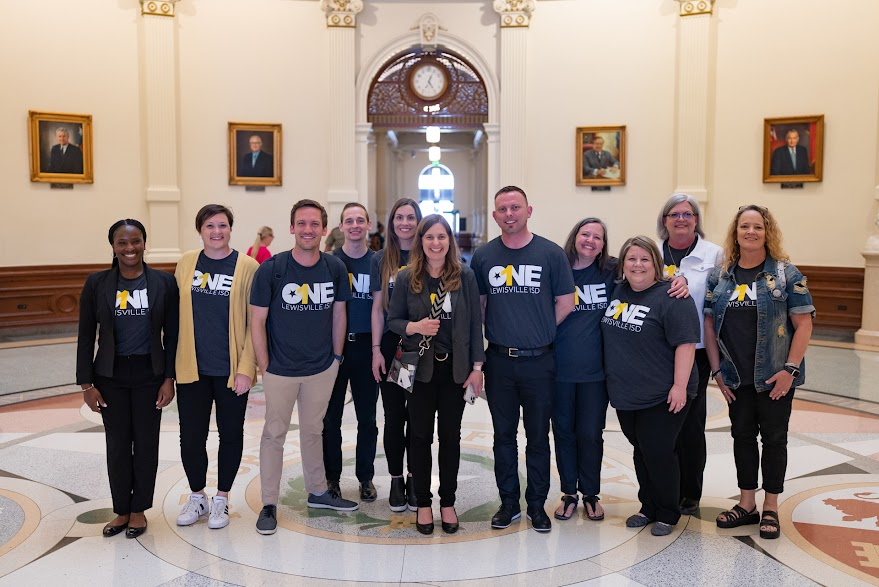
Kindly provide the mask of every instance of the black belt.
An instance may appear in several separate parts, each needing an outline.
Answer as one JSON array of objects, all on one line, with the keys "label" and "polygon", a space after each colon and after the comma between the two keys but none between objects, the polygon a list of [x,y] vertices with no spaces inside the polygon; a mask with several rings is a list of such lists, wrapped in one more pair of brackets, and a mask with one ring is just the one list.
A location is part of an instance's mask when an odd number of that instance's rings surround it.
[{"label": "black belt", "polygon": [[369,338],[371,339],[371,333],[348,333],[347,336],[346,341],[352,342],[356,341],[360,341]]},{"label": "black belt", "polygon": [[489,349],[500,353],[506,356],[514,358],[523,357],[537,357],[552,351],[554,345],[547,345],[542,347],[527,349],[523,349],[498,345],[493,343],[488,344]]}]

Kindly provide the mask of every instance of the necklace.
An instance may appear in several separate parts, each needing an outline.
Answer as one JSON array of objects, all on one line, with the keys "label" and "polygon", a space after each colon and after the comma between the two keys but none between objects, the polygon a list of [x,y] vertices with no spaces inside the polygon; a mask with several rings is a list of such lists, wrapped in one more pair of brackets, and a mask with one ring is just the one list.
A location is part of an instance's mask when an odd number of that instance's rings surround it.
[{"label": "necklace", "polygon": [[[675,268],[675,276],[680,275],[680,266],[673,256],[672,249],[670,245],[668,239],[665,244],[669,255]],[[683,256],[681,257],[681,261],[687,257],[692,251],[695,245],[698,240],[698,235],[685,252]]]}]

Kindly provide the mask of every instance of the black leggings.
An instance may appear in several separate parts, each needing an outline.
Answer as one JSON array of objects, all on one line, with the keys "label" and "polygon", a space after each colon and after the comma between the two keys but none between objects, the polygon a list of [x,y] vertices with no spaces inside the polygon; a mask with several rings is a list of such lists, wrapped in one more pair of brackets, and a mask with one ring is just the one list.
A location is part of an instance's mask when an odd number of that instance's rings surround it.
[{"label": "black leggings", "polygon": [[[384,411],[384,424],[383,443],[390,476],[403,476],[403,466],[404,454],[407,458],[407,469],[412,473],[409,432],[409,418],[407,406],[407,391],[395,384],[385,380],[386,372],[380,383],[381,394]],[[389,370],[400,336],[388,331],[383,336],[381,342],[381,351],[385,361],[386,370]]]}]

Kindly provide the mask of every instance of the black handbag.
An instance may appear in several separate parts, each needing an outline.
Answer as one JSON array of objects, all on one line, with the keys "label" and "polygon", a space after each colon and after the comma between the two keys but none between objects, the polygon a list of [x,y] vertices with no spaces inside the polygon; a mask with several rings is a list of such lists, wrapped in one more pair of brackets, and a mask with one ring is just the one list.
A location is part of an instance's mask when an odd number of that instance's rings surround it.
[{"label": "black handbag", "polygon": [[[404,351],[402,336],[398,344],[387,375],[387,381],[395,384],[411,393],[414,387],[415,377],[420,357],[430,348],[430,343],[433,337],[422,335],[418,351]],[[444,302],[447,294],[444,289],[444,285],[441,280],[430,313],[430,319],[436,319],[441,315]]]}]

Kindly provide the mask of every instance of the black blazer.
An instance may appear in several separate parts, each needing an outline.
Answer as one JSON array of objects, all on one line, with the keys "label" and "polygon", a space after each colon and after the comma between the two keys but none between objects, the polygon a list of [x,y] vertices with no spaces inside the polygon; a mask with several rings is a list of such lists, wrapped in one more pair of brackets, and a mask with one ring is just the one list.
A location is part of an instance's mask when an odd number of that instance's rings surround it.
[{"label": "black blazer", "polygon": [[[119,273],[118,268],[114,268],[89,275],[83,288],[80,300],[80,314],[77,349],[76,384],[93,384],[96,375],[109,378],[113,376],[115,353],[114,324],[115,302]],[[154,374],[170,378],[175,376],[175,361],[178,333],[179,301],[178,289],[174,276],[166,272],[152,269],[144,264],[150,303],[151,341],[151,360]],[[98,336],[97,356],[94,351],[96,329]]]},{"label": "black blazer", "polygon": [[239,157],[238,172],[238,177],[273,177],[273,155],[261,150],[257,157],[256,164],[252,164],[252,152],[248,152]]},{"label": "black blazer", "polygon": [[[453,378],[456,383],[463,383],[471,373],[473,362],[484,362],[485,358],[480,299],[475,273],[468,266],[462,266],[461,286],[459,290],[450,292],[452,304],[452,344]],[[411,270],[407,268],[398,273],[394,285],[393,294],[390,299],[388,313],[388,325],[390,330],[402,337],[404,350],[409,351],[417,350],[422,335],[405,336],[406,326],[411,321],[417,321],[429,317],[431,308],[430,294],[426,286],[420,293],[414,293],[409,290]],[[432,343],[430,348],[421,356],[416,374],[416,381],[429,382],[432,377],[434,358],[434,347]]]},{"label": "black blazer", "polygon": [[47,172],[54,173],[83,174],[83,155],[81,150],[78,146],[68,143],[66,151],[62,154],[61,145],[54,145],[51,150]]},{"label": "black blazer", "polygon": [[799,145],[795,147],[797,163],[795,168],[791,159],[789,149],[786,144],[777,148],[772,152],[770,171],[770,175],[800,175],[812,173],[810,164],[806,147]]}]

